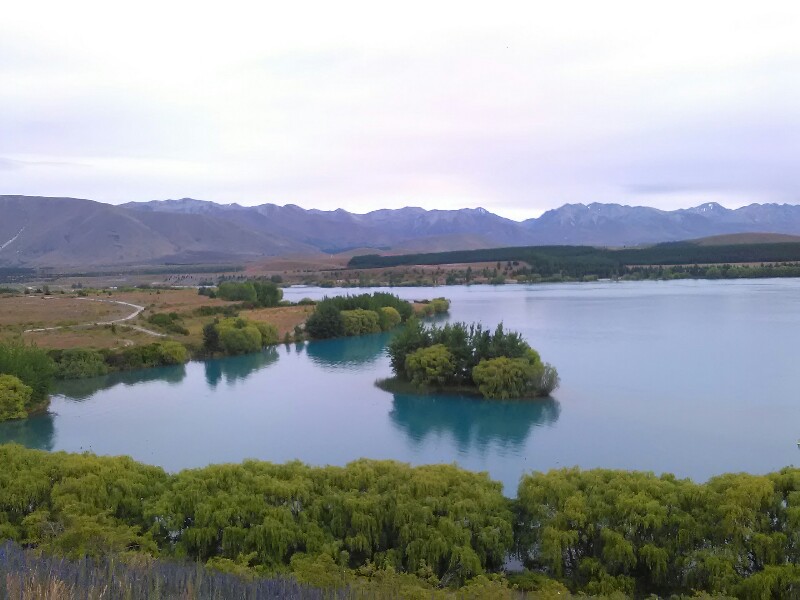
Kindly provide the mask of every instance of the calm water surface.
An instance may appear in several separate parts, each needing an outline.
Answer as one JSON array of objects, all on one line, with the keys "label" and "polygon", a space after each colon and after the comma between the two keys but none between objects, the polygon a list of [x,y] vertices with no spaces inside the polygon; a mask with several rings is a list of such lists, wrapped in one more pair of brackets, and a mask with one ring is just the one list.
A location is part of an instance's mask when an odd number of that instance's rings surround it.
[{"label": "calm water surface", "polygon": [[[447,296],[452,300],[450,319],[505,325],[520,332],[561,374],[562,384],[551,400],[528,402],[493,402],[461,397],[390,394],[374,387],[374,380],[391,374],[385,350],[388,334],[278,347],[258,354],[61,384],[49,413],[23,422],[0,424],[0,441],[16,441],[35,448],[127,455],[171,470],[255,458],[278,462],[297,459],[314,464],[342,464],[360,457],[396,459],[418,464],[455,462],[468,469],[489,471],[513,495],[521,473],[572,465],[672,472],[700,480],[727,471],[768,472],[800,461],[800,367],[800,279],[723,282],[703,281],[488,286],[394,289],[390,291],[409,299]],[[286,289],[285,298],[320,297],[340,290]]]}]

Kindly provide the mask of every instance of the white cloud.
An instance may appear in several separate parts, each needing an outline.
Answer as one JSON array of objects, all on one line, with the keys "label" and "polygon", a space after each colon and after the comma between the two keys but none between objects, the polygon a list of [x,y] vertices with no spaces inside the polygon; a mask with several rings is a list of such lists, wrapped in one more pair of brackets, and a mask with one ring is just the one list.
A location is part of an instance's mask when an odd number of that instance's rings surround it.
[{"label": "white cloud", "polygon": [[420,205],[430,207],[482,206],[520,219],[565,202],[615,201],[672,208],[712,198],[729,205],[752,201],[798,201],[800,133],[800,46],[796,42],[800,6],[784,1],[757,7],[745,2],[587,2],[529,3],[407,2],[390,7],[382,3],[137,2],[123,8],[118,2],[24,2],[5,9],[0,29],[0,193],[71,195],[116,201],[189,196],[248,204],[271,202],[362,211],[385,206]]}]

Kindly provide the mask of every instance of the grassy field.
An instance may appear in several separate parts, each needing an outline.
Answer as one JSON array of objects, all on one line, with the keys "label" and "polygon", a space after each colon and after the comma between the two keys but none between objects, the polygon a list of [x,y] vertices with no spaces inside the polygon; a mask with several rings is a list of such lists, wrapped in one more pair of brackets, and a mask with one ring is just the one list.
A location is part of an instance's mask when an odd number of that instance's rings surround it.
[{"label": "grassy field", "polygon": [[124,317],[133,311],[128,307],[112,304],[88,301],[84,298],[64,295],[47,296],[39,295],[5,295],[0,298],[0,327],[21,332],[26,329],[55,326],[75,325],[85,323],[111,320]]},{"label": "grassy field", "polygon": [[[199,295],[195,289],[146,289],[128,291],[108,290],[87,293],[86,297],[79,297],[76,292],[48,295],[39,294],[17,295],[7,294],[0,296],[0,339],[21,338],[45,348],[62,349],[81,347],[99,349],[109,349],[149,343],[165,338],[146,333],[138,327],[194,347],[202,345],[202,328],[215,317],[197,314],[200,307],[225,307],[235,303]],[[240,311],[242,317],[275,325],[281,337],[303,323],[313,306],[291,306]],[[148,322],[148,317],[160,313],[177,313],[180,323],[189,333],[185,335],[168,332]],[[145,307],[135,319],[120,322],[113,326],[96,324],[124,318],[135,311],[134,307],[114,303],[123,302]],[[59,328],[45,331],[26,331],[26,329]]]}]

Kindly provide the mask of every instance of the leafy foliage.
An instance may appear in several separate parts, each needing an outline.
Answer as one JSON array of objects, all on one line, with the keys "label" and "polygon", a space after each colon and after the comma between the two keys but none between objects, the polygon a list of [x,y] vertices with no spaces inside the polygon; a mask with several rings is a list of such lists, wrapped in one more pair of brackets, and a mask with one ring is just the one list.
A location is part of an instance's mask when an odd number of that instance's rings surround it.
[{"label": "leafy foliage", "polygon": [[765,476],[740,474],[719,476],[702,485],[668,475],[601,470],[587,471],[573,469],[530,474],[522,479],[518,493],[518,548],[528,565],[569,582],[572,587],[600,595],[620,591],[630,595],[684,593],[694,590],[746,598],[791,597],[788,592],[800,583],[796,565],[800,559],[800,470],[788,469]]},{"label": "leafy foliage", "polygon": [[[529,346],[517,332],[505,332],[502,323],[492,332],[483,328],[481,324],[449,323],[441,327],[433,326],[427,327],[417,320],[412,320],[389,344],[388,351],[392,368],[396,376],[408,379],[418,384],[423,378],[418,370],[411,374],[408,369],[408,359],[421,350],[440,345],[448,352],[451,369],[446,375],[436,374],[437,385],[459,387],[464,386],[477,387],[485,397],[507,398],[549,394],[558,384],[558,375],[553,367],[542,363],[538,353]],[[414,358],[412,362],[417,367],[420,358]]]},{"label": "leafy foliage", "polygon": [[0,377],[0,421],[25,418],[27,414],[26,408],[29,404],[33,389],[26,385],[18,378],[12,375],[2,374]]},{"label": "leafy foliage", "polygon": [[131,370],[186,363],[189,358],[188,350],[179,342],[171,341],[166,341],[143,345],[135,346],[117,351],[112,351],[105,354],[106,364],[113,370]]},{"label": "leafy foliage", "polygon": [[236,318],[229,318],[209,324],[204,330],[204,341],[206,350],[212,353],[218,349],[232,355],[256,352],[266,346],[278,343],[279,338],[277,329],[274,325],[252,321],[240,317]]},{"label": "leafy foliage", "polygon": [[387,331],[413,316],[413,308],[411,304],[392,294],[377,292],[372,294],[363,294],[355,296],[327,297],[317,303],[315,310],[306,321],[306,331],[312,338],[322,339]]},{"label": "leafy foliage", "polygon": [[405,374],[410,381],[419,386],[441,386],[446,384],[454,369],[454,362],[452,353],[442,344],[417,349],[405,357]]},{"label": "leafy foliage", "polygon": [[383,331],[388,331],[398,326],[402,321],[402,317],[397,309],[390,306],[382,307],[378,313],[380,322],[380,329]]},{"label": "leafy foliage", "polygon": [[308,318],[306,322],[306,331],[312,338],[321,339],[340,337],[345,334],[344,321],[341,312],[333,303],[327,302],[319,302],[314,311]]},{"label": "leafy foliage", "polygon": [[79,379],[99,376],[108,373],[109,368],[105,361],[104,355],[95,350],[82,348],[74,348],[76,349],[58,350],[50,351],[50,355],[56,365],[56,377],[60,379]]},{"label": "leafy foliage", "polygon": [[[660,595],[682,597],[791,598],[797,595],[800,573],[800,469],[789,468],[763,476],[736,474],[718,476],[704,484],[646,473],[572,469],[530,474],[522,479],[516,501],[504,498],[499,485],[485,476],[447,465],[414,467],[391,461],[360,460],[343,467],[312,467],[296,462],[279,465],[256,461],[184,471],[173,475],[128,459],[27,450],[17,445],[2,445],[0,455],[0,537],[31,548],[73,557],[136,556],[167,586],[170,565],[149,561],[148,556],[196,560],[221,571],[247,576],[292,572],[299,580],[330,588],[370,591],[385,590],[416,598],[448,598],[441,589],[463,584],[458,597],[511,598],[507,584],[490,573],[499,570],[512,547],[532,570],[510,577],[510,582],[540,598],[569,597],[568,590],[607,597]],[[20,552],[19,546],[0,547],[0,575],[10,574],[9,556]],[[74,582],[82,578],[63,562]],[[10,584],[8,577],[0,577],[0,587]],[[115,568],[102,562],[107,573]],[[34,569],[34,559],[24,569]]]},{"label": "leafy foliage", "polygon": [[13,375],[19,379],[26,385],[30,387],[32,391],[26,410],[42,404],[47,401],[47,397],[56,369],[53,362],[45,351],[33,346],[26,345],[20,342],[0,343],[0,374],[6,374]]},{"label": "leafy foliage", "polygon": [[433,308],[434,314],[439,314],[448,313],[450,306],[450,301],[442,296],[438,298],[434,298],[430,303]]},{"label": "leafy foliage", "polygon": [[526,358],[510,358],[503,356],[482,361],[473,368],[473,380],[484,397],[501,399],[520,398],[537,391],[535,386],[540,380],[544,367],[540,361],[531,362]]},{"label": "leafy foliage", "polygon": [[186,363],[189,359],[189,354],[187,348],[178,342],[172,341],[166,341],[160,343],[159,353],[160,351],[161,364],[166,365],[176,365]]},{"label": "leafy foliage", "polygon": [[355,336],[373,333],[379,333],[381,330],[379,314],[375,311],[364,309],[354,309],[352,310],[344,310],[340,312],[344,326],[344,332],[346,336]]},{"label": "leafy foliage", "polygon": [[220,283],[216,292],[216,297],[226,300],[244,302],[260,307],[271,307],[278,306],[283,296],[282,290],[272,281],[256,280],[248,280],[250,281],[238,282],[228,281]]},{"label": "leafy foliage", "polygon": [[188,335],[189,331],[181,323],[182,319],[178,314],[173,312],[174,313],[156,313],[149,316],[147,320],[151,324],[161,328],[167,332],[182,335]]}]

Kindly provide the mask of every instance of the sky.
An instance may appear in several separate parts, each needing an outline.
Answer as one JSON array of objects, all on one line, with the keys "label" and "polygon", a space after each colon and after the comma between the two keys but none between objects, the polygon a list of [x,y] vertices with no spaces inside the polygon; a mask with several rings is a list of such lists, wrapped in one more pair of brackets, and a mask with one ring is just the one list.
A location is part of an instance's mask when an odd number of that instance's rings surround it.
[{"label": "sky", "polygon": [[732,208],[755,202],[800,202],[800,3],[718,1],[494,2],[201,2],[28,1],[6,3],[0,22],[0,193],[81,197],[112,203],[188,197],[247,205],[270,203],[358,212],[406,206],[447,209],[482,207],[512,219],[525,219],[569,202],[610,202],[673,209],[715,201]]}]

